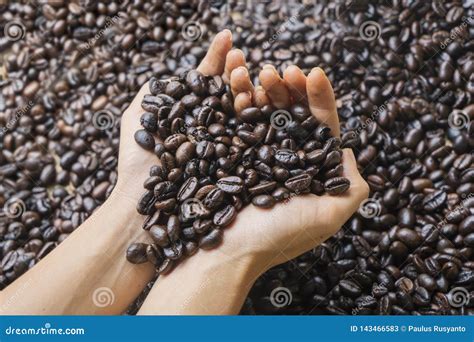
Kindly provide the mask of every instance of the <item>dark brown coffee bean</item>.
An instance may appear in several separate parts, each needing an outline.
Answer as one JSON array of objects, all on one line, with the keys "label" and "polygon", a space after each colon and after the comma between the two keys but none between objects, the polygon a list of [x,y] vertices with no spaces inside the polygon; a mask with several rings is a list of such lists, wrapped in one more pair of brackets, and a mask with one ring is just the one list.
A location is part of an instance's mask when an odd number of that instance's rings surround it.
[{"label": "dark brown coffee bean", "polygon": [[165,226],[158,225],[154,225],[149,229],[149,233],[152,238],[159,246],[164,247],[168,245],[170,241],[168,236],[167,229]]},{"label": "dark brown coffee bean", "polygon": [[183,244],[179,239],[178,241],[171,243],[171,245],[163,248],[163,252],[166,258],[170,259],[171,260],[177,260],[181,258],[183,254],[184,250]]},{"label": "dark brown coffee bean", "polygon": [[214,214],[213,221],[214,224],[221,227],[224,227],[230,224],[234,219],[237,213],[236,214],[236,209],[231,205],[227,205],[222,209],[218,211]]},{"label": "dark brown coffee bean", "polygon": [[183,183],[177,194],[177,200],[182,202],[190,198],[195,194],[198,189],[198,179],[195,177],[190,177]]},{"label": "dark brown coffee bean", "polygon": [[279,187],[272,192],[272,197],[277,201],[282,201],[288,199],[290,196],[290,194],[289,190],[283,187]]},{"label": "dark brown coffee bean", "polygon": [[199,247],[205,249],[212,249],[216,247],[221,243],[223,238],[223,234],[221,229],[215,228],[205,235],[199,240]]},{"label": "dark brown coffee bean", "polygon": [[240,193],[242,191],[243,187],[243,181],[240,177],[234,176],[228,176],[230,177],[225,177],[218,180],[216,184],[218,188],[227,193],[234,194]]},{"label": "dark brown coffee bean", "polygon": [[248,189],[249,194],[253,195],[251,196],[256,196],[262,194],[268,194],[270,193],[276,188],[277,184],[274,180],[269,182],[263,182]]},{"label": "dark brown coffee bean", "polygon": [[203,201],[204,206],[211,210],[218,208],[224,201],[225,195],[224,191],[218,188],[213,188],[206,196]]},{"label": "dark brown coffee bean", "polygon": [[148,131],[144,130],[139,130],[135,133],[134,137],[136,142],[143,148],[147,150],[153,150],[155,146],[155,142],[153,136]]},{"label": "dark brown coffee bean", "polygon": [[294,151],[288,150],[278,150],[275,154],[275,158],[278,162],[287,167],[290,167],[296,165],[299,161],[299,159],[297,155]]},{"label": "dark brown coffee bean", "polygon": [[143,243],[132,243],[128,248],[126,253],[126,257],[128,261],[135,264],[139,264],[143,263],[147,261],[147,255],[146,251],[147,247],[147,244]]},{"label": "dark brown coffee bean", "polygon": [[181,231],[181,228],[179,220],[177,216],[175,215],[171,215],[168,220],[166,228],[166,231],[169,239],[171,243],[175,243],[178,239]]},{"label": "dark brown coffee bean", "polygon": [[289,189],[290,191],[298,193],[307,189],[308,189],[311,183],[311,176],[305,173],[303,173],[299,175],[288,179],[285,183],[285,187]]},{"label": "dark brown coffee bean", "polygon": [[348,190],[350,186],[350,182],[347,178],[341,177],[337,177],[329,180],[324,183],[324,187],[327,193],[331,195],[338,195],[343,193]]},{"label": "dark brown coffee bean", "polygon": [[269,208],[273,207],[275,203],[275,199],[272,196],[268,195],[256,195],[252,200],[252,202],[255,206],[263,208]]}]

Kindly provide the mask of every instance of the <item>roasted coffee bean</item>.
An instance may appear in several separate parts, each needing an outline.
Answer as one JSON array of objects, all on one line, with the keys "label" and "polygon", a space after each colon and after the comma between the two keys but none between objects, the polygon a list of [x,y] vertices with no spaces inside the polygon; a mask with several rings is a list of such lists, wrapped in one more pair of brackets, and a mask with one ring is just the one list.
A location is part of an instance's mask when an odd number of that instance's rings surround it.
[{"label": "roasted coffee bean", "polygon": [[270,182],[263,182],[256,185],[248,189],[249,194],[253,196],[256,196],[262,194],[268,194],[272,192],[276,187],[277,186],[277,182],[273,181],[268,181]]},{"label": "roasted coffee bean", "polygon": [[218,188],[213,188],[206,196],[204,199],[203,203],[208,209],[212,210],[217,208],[224,202],[225,196],[225,192]]},{"label": "roasted coffee bean", "polygon": [[215,228],[205,235],[199,240],[199,247],[200,247],[204,249],[211,249],[216,247],[221,243],[223,238],[223,234],[221,229]]},{"label": "roasted coffee bean", "polygon": [[311,183],[311,176],[306,173],[303,173],[299,175],[288,179],[285,183],[285,187],[291,191],[294,192],[298,193],[308,189]]},{"label": "roasted coffee bean", "polygon": [[306,157],[309,163],[310,162],[312,164],[317,164],[321,163],[325,160],[326,156],[326,154],[324,150],[320,149],[315,149],[317,150],[311,151],[311,152],[306,154]]},{"label": "roasted coffee bean", "polygon": [[156,114],[147,112],[143,114],[142,115],[140,119],[140,124],[148,131],[152,133],[156,133],[158,126],[158,119]]},{"label": "roasted coffee bean", "polygon": [[155,204],[157,200],[154,196],[152,191],[146,191],[141,197],[137,205],[137,210],[140,214],[145,215],[149,215],[153,213],[153,207]]},{"label": "roasted coffee bean", "polygon": [[178,241],[171,243],[171,245],[163,248],[163,252],[166,258],[170,259],[171,260],[176,260],[180,259],[183,254],[184,250],[183,244],[179,239]]},{"label": "roasted coffee bean", "polygon": [[187,141],[183,143],[178,147],[175,155],[175,159],[178,166],[182,166],[186,164],[188,162],[194,157],[196,149],[196,146],[192,143]]},{"label": "roasted coffee bean", "polygon": [[252,202],[255,206],[263,208],[270,208],[274,206],[275,202],[274,198],[270,195],[258,195],[252,199]]},{"label": "roasted coffee bean", "polygon": [[213,157],[215,152],[215,147],[213,143],[205,140],[200,142],[196,145],[196,153],[199,158],[204,159],[209,159]]},{"label": "roasted coffee bean", "polygon": [[177,241],[181,231],[180,222],[177,216],[175,215],[171,215],[168,219],[166,230],[168,237],[171,243],[175,243]]},{"label": "roasted coffee bean", "polygon": [[143,99],[142,104],[142,108],[149,112],[157,114],[160,108],[160,107],[164,105],[165,104],[163,100],[159,97],[154,95],[146,94]]},{"label": "roasted coffee bean", "polygon": [[[132,243],[128,248],[126,253],[126,257],[128,261],[135,264],[139,264],[143,263],[147,261],[147,244],[143,243]],[[5,269],[5,267],[2,268]]]},{"label": "roasted coffee bean", "polygon": [[139,130],[135,133],[134,137],[136,142],[143,148],[147,150],[153,150],[155,146],[155,142],[153,136],[148,131],[144,130]]},{"label": "roasted coffee bean", "polygon": [[198,189],[198,179],[195,177],[190,177],[183,183],[177,194],[177,200],[182,202],[190,198],[195,194]]},{"label": "roasted coffee bean", "polygon": [[240,177],[234,176],[228,176],[230,177],[225,177],[218,180],[216,184],[218,188],[227,193],[232,194],[236,194],[240,193],[243,189],[243,181]]},{"label": "roasted coffee bean", "polygon": [[159,246],[164,247],[168,245],[170,241],[167,230],[167,227],[159,225],[154,225],[149,229],[149,233],[152,238]]},{"label": "roasted coffee bean", "polygon": [[342,177],[338,177],[330,179],[324,183],[324,187],[327,193],[331,195],[338,195],[344,193],[348,189],[350,185],[350,181],[346,178]]},{"label": "roasted coffee bean", "polygon": [[297,155],[294,151],[288,150],[278,150],[275,154],[275,158],[278,162],[287,167],[290,167],[296,165],[299,161],[299,159]]},{"label": "roasted coffee bean", "polygon": [[222,209],[218,211],[214,214],[213,221],[214,224],[221,227],[224,227],[230,224],[234,219],[237,213],[235,207],[231,205],[227,205]]},{"label": "roasted coffee bean", "polygon": [[289,190],[283,187],[279,187],[272,192],[272,197],[277,201],[282,201],[288,199],[290,196],[290,194]]},{"label": "roasted coffee bean", "polygon": [[163,181],[165,182],[158,183],[155,187],[153,193],[157,200],[163,200],[168,199],[173,197],[177,195],[178,190],[176,186],[176,185],[169,181]]},{"label": "roasted coffee bean", "polygon": [[146,247],[146,251],[147,261],[151,263],[156,267],[159,267],[163,261],[163,256],[160,250],[156,245],[152,244],[151,244]]}]

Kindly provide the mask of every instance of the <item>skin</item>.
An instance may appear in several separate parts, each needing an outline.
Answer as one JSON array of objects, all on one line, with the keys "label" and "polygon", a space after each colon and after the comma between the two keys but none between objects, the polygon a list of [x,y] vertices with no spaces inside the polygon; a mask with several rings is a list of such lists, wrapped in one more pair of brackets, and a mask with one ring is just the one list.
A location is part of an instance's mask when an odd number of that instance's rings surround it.
[{"label": "skin", "polygon": [[[149,92],[148,85],[144,85],[123,115],[117,185],[108,200],[66,240],[35,266],[0,293],[0,314],[121,314],[153,277],[154,271],[150,264],[132,265],[124,259],[125,252],[130,242],[149,242],[148,234],[140,229],[145,218],[136,213],[136,204],[142,193],[142,183],[148,176],[149,167],[156,163],[156,156],[140,148],[133,140],[133,133],[140,128],[139,119],[143,111],[140,105],[143,95]],[[272,210],[261,209],[250,205],[243,209],[225,233],[223,243],[216,249],[208,251],[200,250],[197,254],[181,263],[168,275],[160,276],[138,314],[237,314],[254,281],[268,269],[304,253],[335,234],[368,195],[368,186],[358,172],[354,155],[347,149],[343,155],[344,176],[350,180],[352,186],[345,194],[336,197],[308,195],[295,197],[286,203],[277,204]],[[230,82],[235,98],[236,111],[254,105],[260,107],[270,102],[279,109],[296,101],[307,103],[316,119],[329,125],[334,135],[339,136],[339,125],[332,86],[320,68],[314,68],[307,77],[295,66],[289,67],[281,78],[271,65],[260,72],[260,87],[255,87],[251,84],[242,51],[232,49],[232,37],[230,31],[224,30],[216,36],[198,70],[207,75],[222,75],[226,82]],[[104,289],[115,298],[109,306],[97,305],[93,294]]]}]

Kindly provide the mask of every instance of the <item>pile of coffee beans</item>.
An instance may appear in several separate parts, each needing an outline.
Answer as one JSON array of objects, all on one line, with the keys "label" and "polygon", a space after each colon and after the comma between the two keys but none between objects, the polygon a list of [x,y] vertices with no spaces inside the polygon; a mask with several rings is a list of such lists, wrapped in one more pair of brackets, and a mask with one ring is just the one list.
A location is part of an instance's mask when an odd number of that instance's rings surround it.
[{"label": "pile of coffee beans", "polygon": [[[234,45],[244,51],[253,80],[265,63],[272,63],[281,71],[294,63],[307,72],[316,65],[323,68],[334,86],[343,133],[354,129],[361,143],[354,149],[361,169],[371,188],[370,198],[333,238],[296,259],[272,269],[257,280],[242,310],[246,314],[472,314],[474,310],[472,295],[474,284],[473,257],[474,211],[473,189],[474,109],[472,98],[474,94],[474,9],[471,1],[374,0],[298,1],[111,0],[106,2],[57,0],[46,3],[42,1],[0,4],[0,209],[0,288],[4,288],[66,238],[105,200],[115,184],[120,115],[143,84],[155,74],[160,78],[178,75],[197,66],[214,34],[225,27],[233,32]],[[276,290],[286,290],[286,301],[275,306]],[[112,124],[97,124],[104,113]],[[131,308],[132,314],[140,304],[142,297]]]},{"label": "pile of coffee beans", "polygon": [[[199,248],[210,249],[215,247],[221,242],[224,228],[231,224],[240,209],[249,204],[264,208],[272,208],[276,202],[287,200],[292,196],[305,193],[338,195],[344,193],[350,186],[349,180],[341,176],[342,172],[340,138],[332,137],[329,126],[318,122],[311,114],[307,105],[295,104],[288,111],[267,105],[261,108],[250,107],[237,114],[234,112],[231,92],[220,76],[206,77],[196,70],[190,70],[179,77],[167,82],[152,78],[150,84],[151,94],[143,96],[142,107],[146,112],[139,118],[143,128],[135,132],[135,140],[143,148],[154,152],[161,164],[152,166],[149,177],[144,183],[145,191],[136,208],[140,214],[149,215],[143,227],[153,239],[154,244],[133,243],[127,251],[127,259],[133,263],[152,262],[159,273],[169,272],[176,263],[185,256],[193,255]],[[345,145],[357,143],[357,139],[345,139]],[[155,143],[155,135],[161,142]]]}]

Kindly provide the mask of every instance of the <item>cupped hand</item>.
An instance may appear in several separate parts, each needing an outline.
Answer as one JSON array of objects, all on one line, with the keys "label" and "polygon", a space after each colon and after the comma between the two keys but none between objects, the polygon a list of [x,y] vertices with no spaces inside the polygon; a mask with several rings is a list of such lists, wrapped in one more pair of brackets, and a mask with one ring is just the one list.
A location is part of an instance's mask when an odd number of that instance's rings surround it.
[{"label": "cupped hand", "polygon": [[[134,135],[137,130],[142,129],[140,122],[140,117],[146,111],[141,108],[141,103],[144,96],[150,93],[148,81],[141,88],[130,105],[124,113],[121,122],[121,129],[118,173],[119,177],[114,191],[119,193],[122,198],[128,198],[136,204],[138,200],[144,191],[143,187],[143,183],[148,177],[150,167],[159,163],[157,156],[153,153],[142,148],[134,141]],[[224,81],[229,82],[231,72],[238,67],[245,66],[245,58],[242,51],[236,49],[232,50],[232,33],[228,30],[224,30],[217,34],[213,40],[206,55],[200,64],[197,69],[205,75],[211,76],[220,75],[223,77]]]},{"label": "cupped hand", "polygon": [[[351,185],[348,191],[338,196],[308,194],[291,198],[285,202],[278,203],[271,209],[263,209],[250,205],[244,208],[231,226],[225,230],[223,245],[218,250],[234,259],[252,256],[263,270],[291,259],[313,248],[335,234],[357,209],[361,202],[369,195],[369,187],[359,173],[353,152],[349,149],[343,149],[343,176],[350,180]],[[230,81],[235,100],[234,105],[238,112],[250,106],[261,107],[269,103],[278,108],[289,108],[292,103],[307,104],[312,114],[318,122],[328,124],[334,136],[339,137],[340,129],[333,89],[323,70],[315,67],[307,76],[296,66],[291,66],[286,69],[282,78],[272,65],[265,65],[259,75],[260,86],[255,87],[250,80],[248,71],[244,66],[232,70]]]}]

